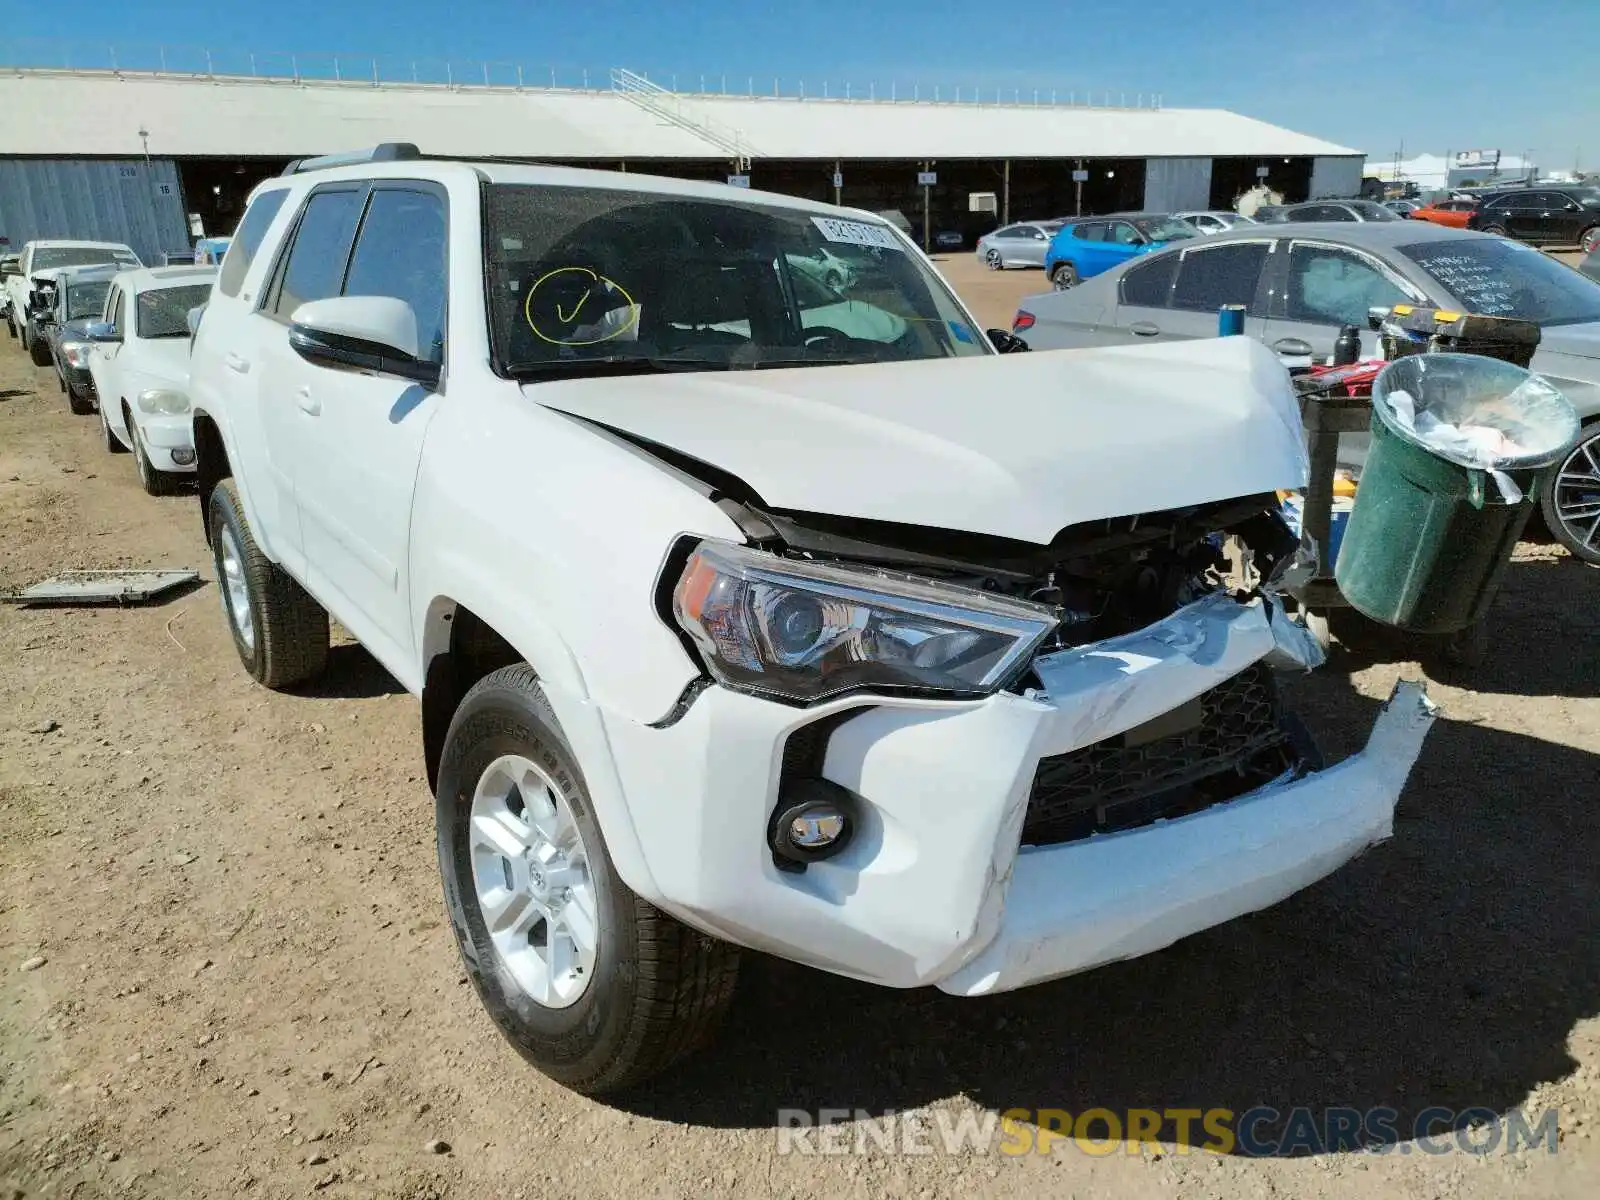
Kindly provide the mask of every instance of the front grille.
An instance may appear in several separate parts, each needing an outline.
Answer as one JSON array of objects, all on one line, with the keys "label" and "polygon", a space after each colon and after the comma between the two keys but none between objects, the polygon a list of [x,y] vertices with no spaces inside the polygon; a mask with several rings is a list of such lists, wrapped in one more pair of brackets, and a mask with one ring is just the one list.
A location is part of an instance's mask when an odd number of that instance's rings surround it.
[{"label": "front grille", "polygon": [[1200,696],[1198,718],[1188,729],[1146,739],[1135,729],[1072,752],[1040,760],[1029,802],[1022,835],[1023,845],[1058,844],[1191,813],[1250,791],[1296,765],[1300,757],[1284,728],[1275,682],[1268,666],[1259,663]]}]

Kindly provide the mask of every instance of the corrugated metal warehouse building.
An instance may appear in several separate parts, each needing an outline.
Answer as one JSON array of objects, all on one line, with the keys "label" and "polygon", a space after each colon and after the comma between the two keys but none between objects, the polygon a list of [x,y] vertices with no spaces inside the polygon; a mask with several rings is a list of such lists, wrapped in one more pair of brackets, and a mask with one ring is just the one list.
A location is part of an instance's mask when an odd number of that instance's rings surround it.
[{"label": "corrugated metal warehouse building", "polygon": [[[1001,221],[1140,208],[1157,211],[1226,206],[1261,177],[1290,199],[1358,193],[1364,158],[1359,152],[1222,110],[744,97],[674,93],[620,69],[604,90],[386,83],[147,72],[8,69],[0,78],[0,111],[27,117],[0,122],[0,230],[14,245],[33,237],[74,236],[126,240],[147,259],[186,248],[194,235],[230,233],[249,188],[292,158],[390,141],[413,142],[428,154],[553,162],[712,179],[747,177],[751,186],[878,210],[896,207],[918,222],[926,199],[929,228],[958,230],[969,240]],[[994,193],[995,212],[971,211],[973,193]],[[937,180],[925,190],[917,181],[924,170]]]}]

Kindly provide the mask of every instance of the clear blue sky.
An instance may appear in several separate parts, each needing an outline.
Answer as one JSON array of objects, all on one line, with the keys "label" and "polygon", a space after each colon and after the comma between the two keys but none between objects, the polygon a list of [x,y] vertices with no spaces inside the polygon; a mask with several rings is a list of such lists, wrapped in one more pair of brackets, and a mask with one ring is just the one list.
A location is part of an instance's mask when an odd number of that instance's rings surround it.
[{"label": "clear blue sky", "polygon": [[117,45],[123,65],[145,65],[164,42],[174,63],[196,64],[203,45],[215,50],[217,65],[244,67],[244,51],[286,70],[287,54],[341,56],[345,73],[371,72],[356,59],[384,56],[384,73],[405,73],[414,59],[440,73],[446,55],[481,78],[481,60],[521,61],[531,82],[557,68],[560,82],[599,81],[611,66],[626,66],[687,88],[707,82],[770,92],[776,76],[789,94],[803,81],[809,95],[845,83],[952,88],[1057,92],[1163,93],[1167,106],[1220,106],[1365,150],[1371,158],[1467,148],[1532,149],[1545,168],[1570,167],[1577,151],[1589,168],[1600,168],[1600,0],[1240,0],[1232,5],[1202,0],[1067,0],[1054,4],[993,5],[945,0],[812,0],[745,8],[711,0],[522,0],[518,3],[449,0],[269,0],[221,5],[212,0],[165,0],[160,6],[119,0],[76,0],[72,5],[10,5],[0,60],[105,65],[107,43]]}]

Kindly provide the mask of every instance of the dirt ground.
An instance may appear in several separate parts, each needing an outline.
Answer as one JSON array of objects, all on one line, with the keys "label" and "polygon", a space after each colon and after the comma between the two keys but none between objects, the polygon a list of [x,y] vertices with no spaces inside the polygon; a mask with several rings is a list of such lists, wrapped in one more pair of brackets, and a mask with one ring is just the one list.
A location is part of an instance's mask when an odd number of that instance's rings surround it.
[{"label": "dirt ground", "polygon": [[[1292,900],[1142,959],[989,1001],[879,990],[751,956],[728,1028],[709,1054],[647,1091],[608,1106],[569,1094],[528,1068],[495,1033],[464,980],[443,914],[415,703],[357,646],[339,647],[326,680],[301,695],[272,694],[247,680],[225,632],[193,498],[147,499],[128,457],[106,454],[95,418],[71,417],[52,377],[0,336],[0,591],[67,567],[195,566],[206,583],[156,607],[101,610],[0,608],[0,1197],[612,1197],[728,1195],[1194,1197],[1587,1197],[1600,1194],[1600,1011],[1600,576],[1539,541],[1524,543],[1497,605],[1490,661],[1472,674],[1431,680],[1443,710],[1401,803],[1394,840]],[[1429,1107],[1481,1110],[1463,1125],[1517,1112],[1559,1114],[1558,1153],[1431,1154],[1405,1136],[1385,1150],[1260,1156],[1175,1153],[1170,1146],[1104,1156],[1064,1143],[1048,1154],[809,1156],[779,1153],[779,1108],[907,1110],[942,1119],[1019,1108],[1225,1108],[1240,1114],[1256,1106],[1394,1108],[1401,1131]],[[1332,759],[1355,750],[1396,677],[1423,673],[1406,644],[1361,637],[1291,692]],[[965,255],[945,267],[996,324],[1041,277],[983,274]]]}]

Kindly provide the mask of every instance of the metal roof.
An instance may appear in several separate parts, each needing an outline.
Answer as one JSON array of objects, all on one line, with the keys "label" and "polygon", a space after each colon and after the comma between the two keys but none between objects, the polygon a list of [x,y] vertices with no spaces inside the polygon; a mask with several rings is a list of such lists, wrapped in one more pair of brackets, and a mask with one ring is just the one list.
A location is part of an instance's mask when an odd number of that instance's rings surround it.
[{"label": "metal roof", "polygon": [[102,71],[12,70],[0,77],[0,111],[29,114],[26,120],[0,122],[0,156],[139,156],[293,157],[391,141],[415,142],[427,153],[467,157],[590,160],[727,158],[732,132],[752,159],[988,159],[1011,158],[1359,156],[1361,152],[1223,110],[723,97],[658,92],[654,107],[623,90],[582,90],[253,79],[235,76],[193,77]]}]

